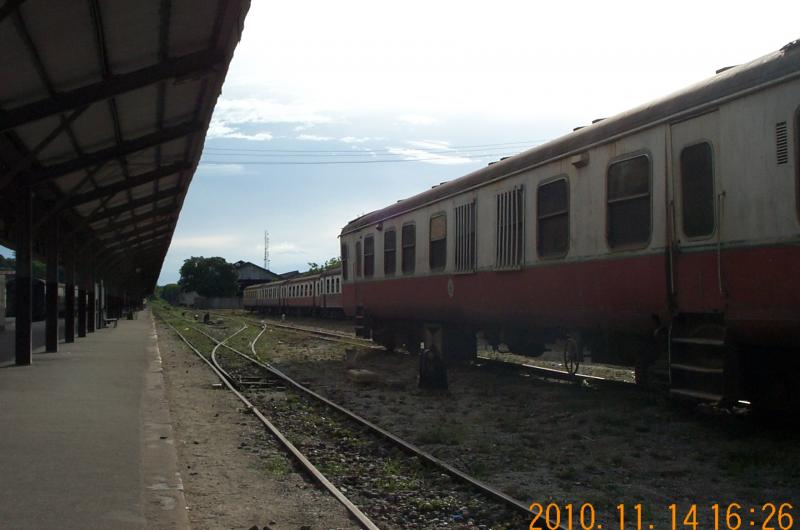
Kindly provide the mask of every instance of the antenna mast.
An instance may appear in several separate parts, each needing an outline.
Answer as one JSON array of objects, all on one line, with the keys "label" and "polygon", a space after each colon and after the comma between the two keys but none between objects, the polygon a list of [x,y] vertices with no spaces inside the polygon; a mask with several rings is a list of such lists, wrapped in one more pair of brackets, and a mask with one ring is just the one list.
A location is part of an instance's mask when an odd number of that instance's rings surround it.
[{"label": "antenna mast", "polygon": [[264,268],[269,270],[269,233],[265,229],[264,236]]}]

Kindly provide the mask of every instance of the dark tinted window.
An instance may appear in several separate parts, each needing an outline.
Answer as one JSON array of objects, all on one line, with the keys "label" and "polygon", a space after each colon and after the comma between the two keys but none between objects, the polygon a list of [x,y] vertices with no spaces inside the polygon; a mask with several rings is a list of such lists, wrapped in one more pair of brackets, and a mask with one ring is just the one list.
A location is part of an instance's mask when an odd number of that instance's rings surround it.
[{"label": "dark tinted window", "polygon": [[395,273],[396,269],[396,231],[392,229],[386,231],[384,234],[384,274],[391,275]]},{"label": "dark tinted window", "polygon": [[683,228],[685,235],[689,237],[697,237],[710,235],[714,230],[714,186],[712,148],[709,143],[704,142],[682,149],[680,160]]},{"label": "dark tinted window", "polygon": [[413,273],[415,270],[415,247],[416,233],[414,224],[410,224],[402,227],[402,273]]},{"label": "dark tinted window", "polygon": [[364,273],[365,277],[372,277],[374,274],[374,264],[375,260],[374,251],[374,236],[367,236],[364,240]]},{"label": "dark tinted window", "polygon": [[539,186],[537,193],[537,250],[540,257],[554,257],[563,256],[567,253],[569,246],[569,199],[567,181],[562,179]]},{"label": "dark tinted window", "polygon": [[650,240],[651,226],[650,162],[647,156],[642,155],[612,164],[608,169],[607,190],[607,221],[608,241],[609,247],[641,246]]},{"label": "dark tinted window", "polygon": [[446,218],[445,214],[438,214],[430,218],[430,231],[429,264],[431,270],[443,269],[446,265],[446,252],[447,248],[446,231]]},{"label": "dark tinted window", "polygon": [[356,272],[356,277],[362,277],[362,246],[361,241],[357,241],[355,246]]},{"label": "dark tinted window", "polygon": [[348,247],[346,244],[342,244],[341,247],[342,274],[343,278],[347,280],[348,274],[348,266],[349,262],[348,257]]}]

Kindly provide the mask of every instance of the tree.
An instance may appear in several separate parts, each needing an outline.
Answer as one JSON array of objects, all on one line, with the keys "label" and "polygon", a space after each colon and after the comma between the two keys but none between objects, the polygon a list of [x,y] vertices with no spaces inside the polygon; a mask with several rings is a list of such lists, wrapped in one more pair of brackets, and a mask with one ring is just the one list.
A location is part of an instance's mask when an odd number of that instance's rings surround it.
[{"label": "tree", "polygon": [[334,269],[341,266],[342,262],[340,257],[332,257],[324,263],[323,267],[325,271],[326,270]]},{"label": "tree", "polygon": [[181,289],[179,285],[174,283],[171,283],[157,288],[157,292],[158,296],[166,301],[172,305],[178,305]]},{"label": "tree", "polygon": [[203,297],[225,297],[236,296],[238,292],[238,274],[234,266],[220,257],[192,257],[185,260],[180,270],[180,279],[178,283],[184,292],[195,291]]},{"label": "tree", "polygon": [[[33,278],[46,279],[46,264],[40,261],[32,260],[31,265]],[[15,270],[16,266],[16,261],[15,257],[8,258],[0,255],[0,270]]]},{"label": "tree", "polygon": [[329,270],[334,269],[341,266],[341,259],[338,257],[333,257],[326,261],[321,265],[315,262],[308,262],[309,272],[320,272]]}]

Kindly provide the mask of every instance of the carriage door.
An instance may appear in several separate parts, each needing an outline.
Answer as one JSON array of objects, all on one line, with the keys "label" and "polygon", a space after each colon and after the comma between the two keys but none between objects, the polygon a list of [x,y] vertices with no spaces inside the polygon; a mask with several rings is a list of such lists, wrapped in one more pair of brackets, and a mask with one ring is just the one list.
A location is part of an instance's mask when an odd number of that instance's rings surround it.
[{"label": "carriage door", "polygon": [[675,308],[678,313],[691,314],[721,313],[725,304],[724,289],[722,282],[720,256],[720,219],[722,200],[719,174],[720,144],[718,112],[715,111],[671,125],[671,191],[672,262],[671,286]]},{"label": "carriage door", "polygon": [[685,397],[707,400],[736,399],[736,365],[728,347],[723,315],[725,301],[720,250],[721,235],[721,217],[724,213],[724,195],[721,188],[720,155],[724,146],[720,145],[718,112],[714,111],[671,125],[671,188],[670,192],[672,240],[670,248],[672,289],[674,308],[680,316],[671,322],[669,346],[669,372],[671,392]]}]

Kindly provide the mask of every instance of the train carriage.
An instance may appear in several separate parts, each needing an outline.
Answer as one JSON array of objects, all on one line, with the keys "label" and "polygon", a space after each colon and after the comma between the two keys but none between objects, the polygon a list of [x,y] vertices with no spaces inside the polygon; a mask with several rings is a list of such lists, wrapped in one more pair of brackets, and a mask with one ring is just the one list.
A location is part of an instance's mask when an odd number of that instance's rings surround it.
[{"label": "train carriage", "polygon": [[246,309],[274,314],[292,314],[338,316],[342,315],[342,301],[341,297],[342,281],[340,268],[318,272],[309,272],[291,279],[250,286],[245,289],[243,295],[243,304]]},{"label": "train carriage", "polygon": [[328,317],[337,317],[343,315],[342,300],[342,291],[341,266],[333,269],[327,270],[321,274],[317,284],[318,304],[316,309],[318,314]]},{"label": "train carriage", "polygon": [[492,343],[506,342],[512,350],[537,355],[552,338],[565,337],[568,348],[590,348],[594,359],[636,365],[642,379],[657,353],[665,358],[674,394],[714,400],[748,399],[773,404],[800,401],[795,385],[800,344],[800,277],[794,272],[800,260],[800,171],[798,139],[800,124],[800,46],[796,40],[778,51],[744,65],[720,71],[714,77],[652,103],[578,129],[565,136],[351,221],[341,232],[344,312],[357,319],[359,331],[391,347],[401,342],[414,351],[421,340],[451,356],[474,355],[478,330]]}]

